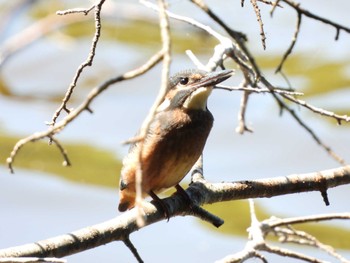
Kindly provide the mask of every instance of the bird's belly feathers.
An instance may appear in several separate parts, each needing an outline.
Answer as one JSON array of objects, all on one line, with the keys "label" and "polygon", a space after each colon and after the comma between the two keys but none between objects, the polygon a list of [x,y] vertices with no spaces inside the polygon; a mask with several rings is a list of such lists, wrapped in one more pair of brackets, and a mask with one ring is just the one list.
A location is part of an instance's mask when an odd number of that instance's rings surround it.
[{"label": "bird's belly feathers", "polygon": [[[162,115],[157,117],[157,122],[151,127],[152,131],[144,144],[144,150],[142,156],[143,184],[143,190],[148,193],[151,190],[155,192],[174,186],[180,182],[198,159],[202,152],[213,123],[213,117],[209,111],[194,111],[185,113],[182,111],[174,111],[171,113]],[[174,121],[171,122],[167,121],[170,119]]]},{"label": "bird's belly feathers", "polygon": [[143,147],[138,143],[132,147],[129,153],[123,161],[123,167],[121,172],[120,189],[120,199],[119,210],[124,211],[134,206],[135,200],[136,173],[139,154],[142,148],[141,161],[142,173],[142,187],[143,197],[152,191],[156,193],[176,185],[181,181],[198,159],[202,152],[213,123],[213,117],[209,111],[195,110],[186,112],[182,110],[174,110],[170,112],[161,112],[157,114],[149,129],[148,134],[143,143]]}]

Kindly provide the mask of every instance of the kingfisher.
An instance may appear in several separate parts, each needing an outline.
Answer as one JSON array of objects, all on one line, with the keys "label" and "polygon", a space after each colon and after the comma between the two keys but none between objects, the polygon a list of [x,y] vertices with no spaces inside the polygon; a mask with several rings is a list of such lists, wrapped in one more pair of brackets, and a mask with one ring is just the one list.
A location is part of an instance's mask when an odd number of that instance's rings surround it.
[{"label": "kingfisher", "polygon": [[[233,74],[233,70],[225,70],[214,72],[208,72],[195,69],[181,71],[173,76],[169,80],[166,94],[163,100],[159,105],[153,119],[150,124],[147,132],[142,144],[138,142],[133,143],[130,147],[129,152],[123,161],[123,166],[121,172],[119,189],[120,201],[118,210],[122,212],[130,209],[134,207],[136,194],[135,186],[136,180],[136,172],[139,160],[142,168],[142,197],[151,196],[157,204],[162,200],[156,195],[169,188],[174,187],[178,190],[184,191],[179,184],[199,158],[203,151],[207,139],[213,124],[214,119],[207,107],[207,100],[216,84],[220,83],[227,79]],[[165,215],[169,218],[165,205],[161,203],[160,204],[164,211]]]}]

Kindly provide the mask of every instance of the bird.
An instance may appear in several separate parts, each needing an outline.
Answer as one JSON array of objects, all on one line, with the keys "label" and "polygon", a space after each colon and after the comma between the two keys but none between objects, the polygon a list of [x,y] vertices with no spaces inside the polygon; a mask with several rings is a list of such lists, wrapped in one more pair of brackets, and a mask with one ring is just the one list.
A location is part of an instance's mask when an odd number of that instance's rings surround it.
[{"label": "bird", "polygon": [[202,154],[207,139],[213,125],[214,120],[213,116],[207,107],[207,100],[212,90],[216,84],[220,83],[229,78],[233,74],[233,70],[224,70],[213,72],[208,72],[196,69],[189,69],[181,71],[170,78],[164,98],[157,108],[152,121],[150,123],[142,144],[138,141],[133,143],[130,147],[129,152],[123,160],[119,186],[119,193],[120,199],[118,209],[121,212],[132,209],[135,205],[136,191],[136,173],[139,160],[142,168],[142,197],[151,196],[156,203],[160,203],[161,208],[169,220],[168,210],[157,195],[163,191],[175,186],[178,191],[182,189],[182,193],[186,193],[179,184]]}]

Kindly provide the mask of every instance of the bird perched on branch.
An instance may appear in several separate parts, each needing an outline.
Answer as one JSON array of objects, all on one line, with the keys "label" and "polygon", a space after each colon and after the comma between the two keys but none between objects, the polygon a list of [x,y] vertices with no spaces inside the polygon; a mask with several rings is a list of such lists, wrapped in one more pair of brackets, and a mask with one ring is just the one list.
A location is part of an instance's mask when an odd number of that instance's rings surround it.
[{"label": "bird perched on branch", "polygon": [[[124,211],[135,207],[135,186],[137,165],[140,159],[142,170],[142,196],[150,195],[157,203],[162,201],[155,195],[164,190],[175,186],[180,189],[179,183],[191,169],[202,153],[205,144],[213,124],[213,117],[207,107],[207,99],[215,85],[229,78],[232,74],[232,70],[226,70],[210,73],[199,70],[187,70],[178,73],[170,78],[167,91],[163,102],[159,105],[142,144],[139,141],[131,145],[129,152],[123,162],[123,167],[121,171],[120,188],[120,196],[119,211]],[[165,213],[169,218],[166,208],[161,203]]]}]

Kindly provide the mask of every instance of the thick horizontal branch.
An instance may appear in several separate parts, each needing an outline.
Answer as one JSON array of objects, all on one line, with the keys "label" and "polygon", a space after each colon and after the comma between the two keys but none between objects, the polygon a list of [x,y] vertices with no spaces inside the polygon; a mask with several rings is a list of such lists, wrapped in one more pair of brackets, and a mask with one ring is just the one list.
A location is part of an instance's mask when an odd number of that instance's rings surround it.
[{"label": "thick horizontal branch", "polygon": [[296,174],[285,176],[249,181],[244,181],[228,183],[217,183],[213,184],[199,181],[195,183],[187,190],[191,192],[191,196],[196,195],[204,196],[207,197],[203,200],[197,197],[200,204],[216,203],[217,202],[251,198],[271,197],[275,196],[314,191],[318,191],[323,192],[330,188],[350,183],[350,166],[345,166],[340,168],[311,173],[301,174]]},{"label": "thick horizontal branch", "polygon": [[201,179],[192,184],[187,190],[193,199],[197,201],[199,205],[203,204],[207,204],[225,201],[237,200],[241,199],[270,197],[289,194],[314,191],[326,192],[330,188],[350,183],[350,166],[344,166],[339,168],[310,173],[298,174],[257,180],[233,182],[231,183],[208,183]]},{"label": "thick horizontal branch", "polygon": [[[297,174],[265,179],[227,183],[208,183],[200,176],[194,176],[194,181],[186,191],[190,196],[193,202],[198,205],[213,203],[224,201],[252,198],[272,197],[280,195],[312,191],[325,191],[329,188],[350,183],[350,165],[338,168],[319,172],[303,174]],[[40,241],[34,243],[0,250],[0,258],[7,257],[63,257],[118,240],[123,241],[132,233],[141,228],[136,224],[137,212],[133,209],[111,220],[63,235]],[[180,195],[174,195],[163,200],[168,209],[169,213],[171,217],[178,216],[194,215],[195,213],[190,209],[186,200]],[[165,219],[162,211],[157,211],[156,207],[151,204],[147,203],[143,206],[144,210],[145,225],[149,225]]]}]

